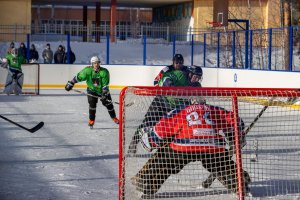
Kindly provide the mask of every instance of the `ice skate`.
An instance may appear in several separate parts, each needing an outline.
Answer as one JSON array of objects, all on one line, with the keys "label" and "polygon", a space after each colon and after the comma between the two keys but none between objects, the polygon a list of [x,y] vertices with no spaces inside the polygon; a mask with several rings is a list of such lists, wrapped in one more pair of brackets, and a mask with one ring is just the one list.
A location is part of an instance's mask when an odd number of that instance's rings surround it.
[{"label": "ice skate", "polygon": [[94,120],[89,120],[88,127],[89,125],[90,129],[93,129],[93,126],[95,122]]}]

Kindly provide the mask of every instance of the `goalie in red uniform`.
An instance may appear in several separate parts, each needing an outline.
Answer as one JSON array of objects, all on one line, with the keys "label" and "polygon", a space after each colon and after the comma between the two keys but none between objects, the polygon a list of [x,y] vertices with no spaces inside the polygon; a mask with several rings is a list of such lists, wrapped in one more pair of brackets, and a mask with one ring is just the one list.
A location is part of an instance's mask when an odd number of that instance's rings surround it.
[{"label": "goalie in red uniform", "polygon": [[[201,161],[204,168],[212,174],[228,189],[235,192],[238,190],[238,186],[236,172],[236,164],[231,158],[230,147],[234,147],[234,118],[233,113],[222,108],[206,104],[196,104],[190,105],[181,110],[175,109],[162,119],[152,128],[146,128],[140,137],[143,146],[147,151],[157,150],[143,167],[132,179],[133,184],[138,188],[136,189],[147,195],[155,194],[167,179],[170,175],[179,173],[189,162]],[[245,136],[243,133],[244,125],[243,121],[239,117],[239,130],[241,145],[245,145]],[[243,171],[245,186],[246,190],[250,182],[250,178],[247,172]]]}]

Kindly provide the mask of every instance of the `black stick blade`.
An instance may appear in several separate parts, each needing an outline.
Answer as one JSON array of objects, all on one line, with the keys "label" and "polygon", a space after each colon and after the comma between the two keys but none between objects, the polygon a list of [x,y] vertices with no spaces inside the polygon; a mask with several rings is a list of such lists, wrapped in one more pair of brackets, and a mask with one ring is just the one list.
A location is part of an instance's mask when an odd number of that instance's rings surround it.
[{"label": "black stick blade", "polygon": [[34,127],[30,129],[27,130],[32,133],[33,133],[37,131],[44,126],[44,122],[41,122]]}]

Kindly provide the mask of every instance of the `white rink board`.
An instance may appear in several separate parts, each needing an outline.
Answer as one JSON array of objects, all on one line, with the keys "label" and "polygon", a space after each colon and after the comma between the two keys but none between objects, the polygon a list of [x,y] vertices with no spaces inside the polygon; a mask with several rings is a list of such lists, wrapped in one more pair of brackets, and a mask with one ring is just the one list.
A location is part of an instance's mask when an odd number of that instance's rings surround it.
[{"label": "white rink board", "polygon": [[[270,71],[251,70],[241,69],[233,69],[211,68],[203,68],[203,79],[202,83],[203,87],[231,87],[260,88],[300,88],[300,72]],[[136,86],[153,86],[153,80],[158,73],[164,66],[154,66],[132,65],[101,65],[109,70],[111,75],[110,86],[113,87]],[[87,65],[69,65],[41,64],[41,70],[40,74],[41,88],[48,88],[48,85],[58,85],[59,88],[63,88],[67,81],[71,79],[82,69]]]}]

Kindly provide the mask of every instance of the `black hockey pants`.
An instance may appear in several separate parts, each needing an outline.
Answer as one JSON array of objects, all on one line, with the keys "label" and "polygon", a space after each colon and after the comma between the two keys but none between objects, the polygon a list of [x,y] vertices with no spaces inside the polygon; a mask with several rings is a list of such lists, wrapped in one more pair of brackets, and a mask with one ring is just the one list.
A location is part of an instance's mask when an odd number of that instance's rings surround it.
[{"label": "black hockey pants", "polygon": [[[108,93],[104,96],[105,97],[101,99],[102,105],[106,107],[111,118],[115,118],[116,116],[116,115],[113,104],[110,93]],[[87,96],[89,105],[89,119],[94,121],[95,119],[96,109],[98,101],[98,98],[89,96]],[[89,91],[88,90],[88,94],[90,94],[94,96],[99,96],[96,93]]]}]

